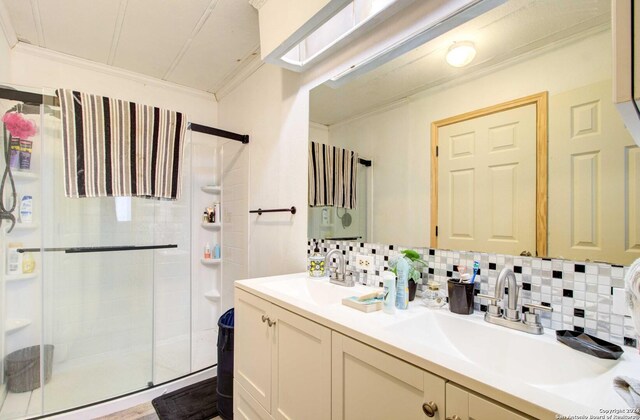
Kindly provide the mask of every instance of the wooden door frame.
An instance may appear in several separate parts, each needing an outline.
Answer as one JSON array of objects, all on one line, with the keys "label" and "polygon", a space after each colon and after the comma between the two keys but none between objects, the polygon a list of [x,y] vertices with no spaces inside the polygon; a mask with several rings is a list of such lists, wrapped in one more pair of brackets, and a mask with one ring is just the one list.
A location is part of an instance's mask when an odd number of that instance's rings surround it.
[{"label": "wooden door frame", "polygon": [[438,224],[438,160],[436,151],[439,143],[438,132],[440,128],[468,120],[533,104],[536,108],[536,256],[543,257],[547,255],[548,185],[548,91],[536,94],[484,108],[432,122],[431,127],[431,224],[430,243],[432,248],[437,248],[436,228]]}]

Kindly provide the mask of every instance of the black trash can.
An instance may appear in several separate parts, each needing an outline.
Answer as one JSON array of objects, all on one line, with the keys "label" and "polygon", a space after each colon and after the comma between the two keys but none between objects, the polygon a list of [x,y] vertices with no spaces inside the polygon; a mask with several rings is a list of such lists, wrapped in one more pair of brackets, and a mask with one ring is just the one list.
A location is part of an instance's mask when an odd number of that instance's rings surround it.
[{"label": "black trash can", "polygon": [[226,312],[219,318],[218,325],[218,335],[217,348],[218,354],[217,377],[217,406],[220,417],[224,420],[229,420],[233,419],[233,373],[234,351],[234,309],[232,308]]}]

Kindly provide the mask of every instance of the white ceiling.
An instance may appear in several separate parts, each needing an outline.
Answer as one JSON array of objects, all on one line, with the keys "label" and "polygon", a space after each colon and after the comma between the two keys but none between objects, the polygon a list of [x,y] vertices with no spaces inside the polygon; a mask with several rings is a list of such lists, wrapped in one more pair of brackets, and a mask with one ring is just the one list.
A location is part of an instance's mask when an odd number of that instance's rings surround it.
[{"label": "white ceiling", "polygon": [[259,60],[258,11],[251,6],[249,0],[0,0],[4,4],[19,41],[89,60],[121,68],[211,93],[217,93],[245,67]]},{"label": "white ceiling", "polygon": [[[437,87],[460,77],[473,77],[495,68],[503,63],[542,49],[560,46],[562,42],[582,36],[596,30],[602,30],[610,25],[610,0],[510,0],[505,3],[455,29],[336,89],[323,84],[312,91],[310,102],[310,119],[314,122],[329,125],[366,113],[409,96],[418,92]],[[473,40],[478,52],[473,62],[465,68],[453,68],[446,63],[445,54],[453,41]]]}]

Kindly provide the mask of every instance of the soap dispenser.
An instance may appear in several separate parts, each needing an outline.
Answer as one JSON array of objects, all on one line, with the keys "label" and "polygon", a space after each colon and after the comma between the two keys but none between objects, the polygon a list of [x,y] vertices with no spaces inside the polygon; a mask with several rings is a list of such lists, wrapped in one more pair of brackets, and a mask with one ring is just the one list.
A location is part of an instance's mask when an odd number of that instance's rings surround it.
[{"label": "soap dispenser", "polygon": [[321,277],[325,275],[325,256],[321,254],[318,245],[317,241],[314,240],[314,249],[312,254],[308,259],[308,272],[311,277]]}]

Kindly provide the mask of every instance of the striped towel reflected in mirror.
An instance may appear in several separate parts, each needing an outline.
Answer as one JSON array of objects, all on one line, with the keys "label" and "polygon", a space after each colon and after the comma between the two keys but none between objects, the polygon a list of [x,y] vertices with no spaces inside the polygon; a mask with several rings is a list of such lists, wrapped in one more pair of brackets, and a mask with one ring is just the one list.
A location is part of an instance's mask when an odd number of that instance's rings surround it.
[{"label": "striped towel reflected in mirror", "polygon": [[349,209],[356,208],[357,200],[357,184],[358,156],[356,152],[316,142],[309,142],[309,205],[313,207],[322,206],[331,206]]},{"label": "striped towel reflected in mirror", "polygon": [[187,121],[182,113],[160,109],[155,107],[60,88],[56,93],[60,99],[63,129],[63,142],[65,178],[65,195],[72,198],[87,197],[130,196],[163,199],[179,199],[181,194],[181,160]]}]

